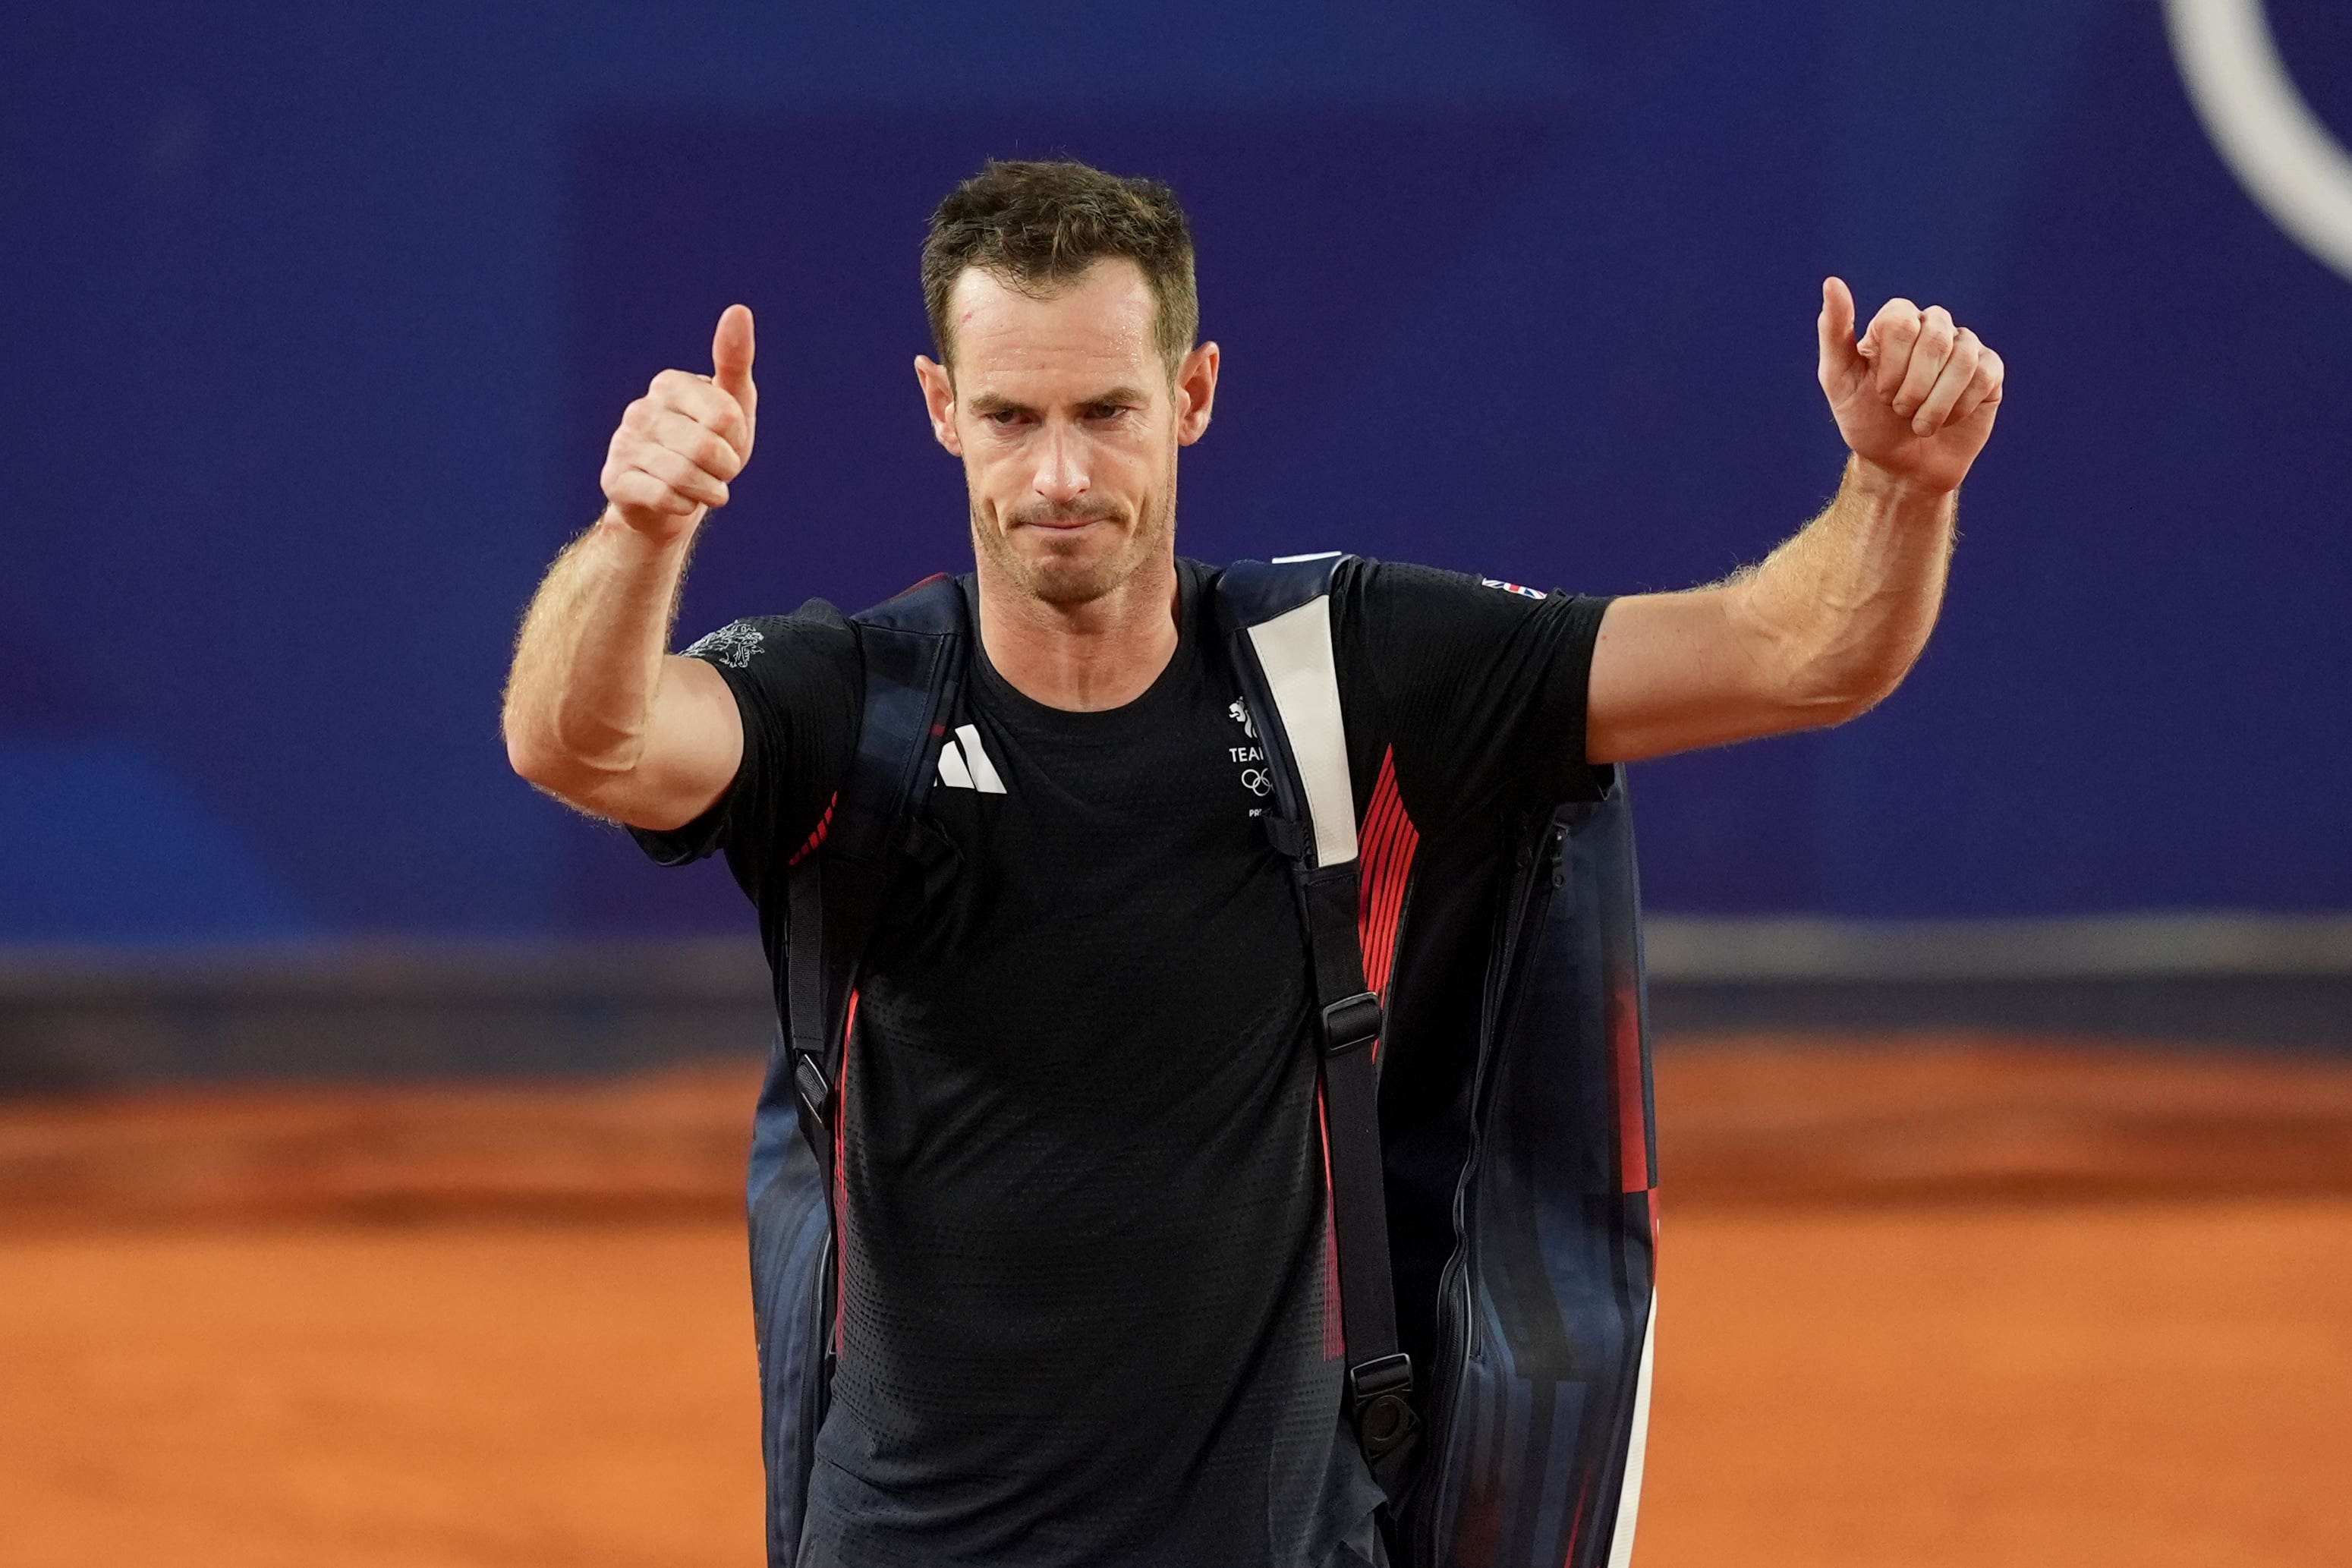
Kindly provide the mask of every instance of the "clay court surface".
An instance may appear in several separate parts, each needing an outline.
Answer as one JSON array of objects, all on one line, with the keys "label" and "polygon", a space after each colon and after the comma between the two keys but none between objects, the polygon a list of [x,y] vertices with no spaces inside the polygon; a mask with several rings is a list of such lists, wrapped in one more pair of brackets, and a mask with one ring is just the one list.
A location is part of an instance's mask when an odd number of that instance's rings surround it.
[{"label": "clay court surface", "polygon": [[[1638,1561],[1651,1568],[1801,1565],[2342,1564],[2352,1561],[2352,1066],[1949,1038],[1886,1048],[1764,1039],[1683,1043],[1660,1057],[1664,1218],[1658,1392]],[[753,1073],[733,1066],[619,1084],[190,1093],[0,1105],[0,1563],[17,1568],[94,1565],[756,1565],[760,1560],[756,1411],[737,1184]]]}]

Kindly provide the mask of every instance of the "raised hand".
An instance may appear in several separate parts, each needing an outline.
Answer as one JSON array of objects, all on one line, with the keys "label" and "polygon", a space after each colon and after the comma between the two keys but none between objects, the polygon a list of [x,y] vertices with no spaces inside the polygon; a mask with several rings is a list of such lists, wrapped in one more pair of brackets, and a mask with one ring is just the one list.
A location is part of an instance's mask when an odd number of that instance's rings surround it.
[{"label": "raised hand", "polygon": [[745,468],[752,450],[757,405],[752,366],[755,347],[752,313],[739,303],[723,311],[713,336],[711,375],[666,369],[654,378],[646,395],[629,405],[608,448],[601,482],[613,516],[648,538],[666,542],[691,532],[711,509],[727,504],[730,482]]},{"label": "raised hand", "polygon": [[1899,297],[1883,307],[1857,342],[1855,301],[1843,279],[1826,279],[1821,316],[1819,379],[1843,436],[1854,455],[1893,478],[1942,491],[1957,489],[1989,437],[2003,395],[2004,365],[2000,356],[1937,305],[1921,309]]}]

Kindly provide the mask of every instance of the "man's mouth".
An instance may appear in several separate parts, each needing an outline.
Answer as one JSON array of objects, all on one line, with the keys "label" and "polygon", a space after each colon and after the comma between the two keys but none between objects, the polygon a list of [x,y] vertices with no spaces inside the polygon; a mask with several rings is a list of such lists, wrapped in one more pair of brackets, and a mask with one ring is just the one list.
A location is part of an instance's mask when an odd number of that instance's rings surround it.
[{"label": "man's mouth", "polygon": [[1108,523],[1113,520],[1108,516],[1089,516],[1086,517],[1054,517],[1014,520],[1016,527],[1031,527],[1053,531],[1072,532],[1100,523]]}]

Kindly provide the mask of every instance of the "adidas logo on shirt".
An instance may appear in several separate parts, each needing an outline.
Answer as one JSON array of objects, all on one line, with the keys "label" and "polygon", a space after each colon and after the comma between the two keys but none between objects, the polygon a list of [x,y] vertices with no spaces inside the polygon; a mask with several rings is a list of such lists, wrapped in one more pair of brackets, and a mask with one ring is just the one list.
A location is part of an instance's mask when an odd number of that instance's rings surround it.
[{"label": "adidas logo on shirt", "polygon": [[975,790],[982,794],[1003,795],[1007,793],[1002,779],[983,748],[976,725],[967,724],[958,726],[954,736],[945,742],[939,758],[938,773],[939,783],[948,787]]}]

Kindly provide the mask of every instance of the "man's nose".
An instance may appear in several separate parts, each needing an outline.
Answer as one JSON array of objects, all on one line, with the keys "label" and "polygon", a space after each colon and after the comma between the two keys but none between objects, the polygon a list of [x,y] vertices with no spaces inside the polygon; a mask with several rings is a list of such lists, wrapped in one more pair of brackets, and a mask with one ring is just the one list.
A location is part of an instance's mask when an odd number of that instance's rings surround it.
[{"label": "man's nose", "polygon": [[1059,424],[1049,424],[1045,430],[1034,485],[1039,496],[1056,505],[1066,505],[1085,493],[1090,486],[1084,441],[1078,432]]}]

